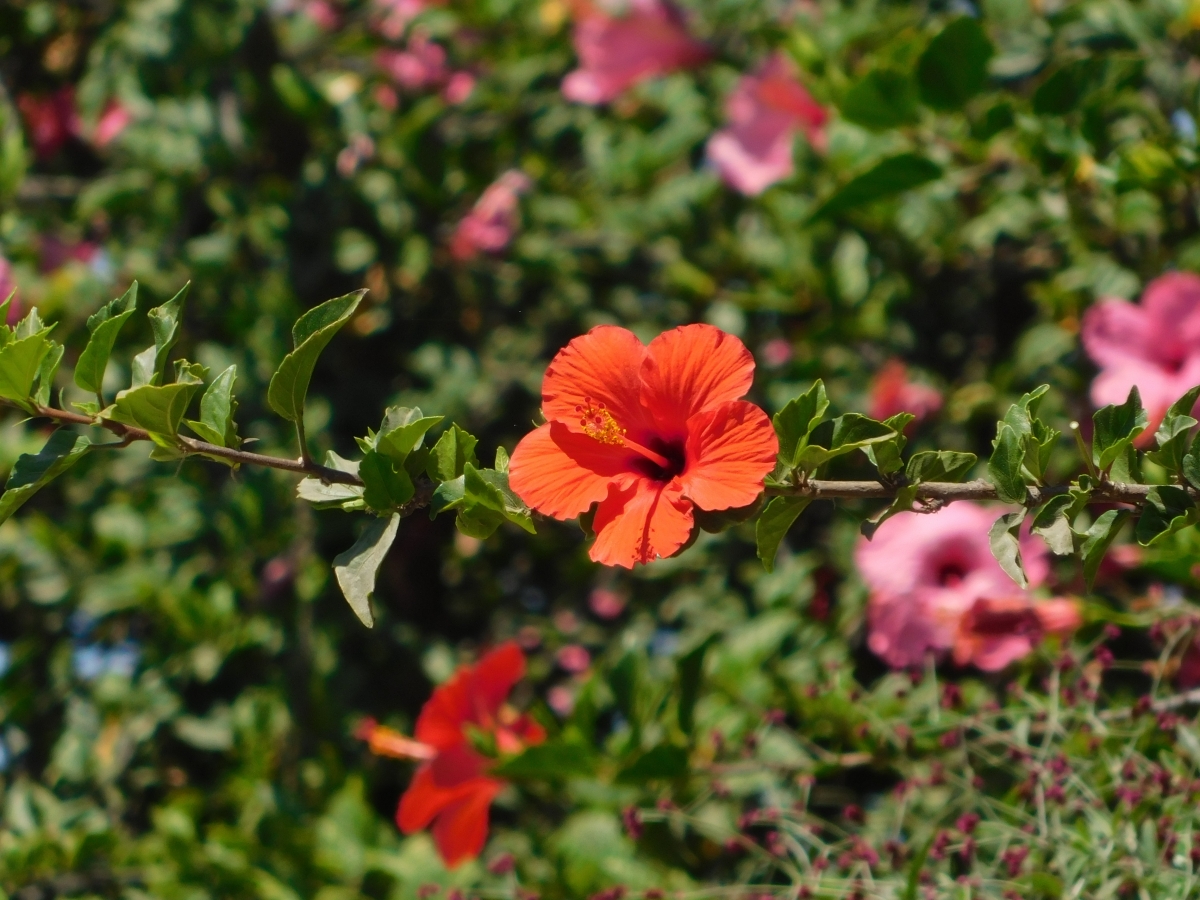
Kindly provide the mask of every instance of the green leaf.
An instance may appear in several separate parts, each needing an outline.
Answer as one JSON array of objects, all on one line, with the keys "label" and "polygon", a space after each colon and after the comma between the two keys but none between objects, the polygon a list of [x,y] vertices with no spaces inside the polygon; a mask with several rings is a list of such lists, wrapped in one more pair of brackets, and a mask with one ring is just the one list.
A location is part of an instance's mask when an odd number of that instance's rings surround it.
[{"label": "green leaf", "polygon": [[780,447],[779,458],[790,469],[797,464],[799,453],[804,449],[813,430],[822,420],[829,404],[823,382],[818,379],[805,393],[789,401],[773,418],[773,425],[779,440]]},{"label": "green leaf", "polygon": [[519,754],[503,761],[491,769],[491,773],[506,780],[563,780],[576,777],[586,777],[594,774],[596,766],[596,756],[592,748],[580,742],[559,740],[551,740],[527,748]]},{"label": "green leaf", "polygon": [[1085,582],[1088,590],[1090,591],[1103,558],[1128,516],[1128,511],[1111,509],[1098,516],[1089,529],[1082,536],[1080,551]]},{"label": "green leaf", "polygon": [[371,509],[381,512],[389,512],[402,506],[413,498],[415,487],[410,476],[402,467],[398,471],[390,458],[375,450],[371,450],[365,454],[359,465],[359,475],[364,483],[363,499]]},{"label": "green leaf", "polygon": [[50,403],[54,380],[65,351],[64,345],[51,341],[49,349],[39,366],[32,390],[32,398],[35,404],[47,407]]},{"label": "green leaf", "polygon": [[960,108],[970,98],[981,91],[986,84],[988,63],[995,50],[977,19],[964,16],[949,23],[930,43],[918,60],[917,79],[922,98],[927,105],[940,110],[952,110]]},{"label": "green leaf", "polygon": [[901,412],[884,420],[884,424],[895,432],[893,438],[867,446],[864,451],[881,476],[890,476],[904,467],[902,453],[907,444],[907,438],[904,433],[908,426],[916,417],[913,413]]},{"label": "green leaf", "polygon": [[386,518],[372,518],[354,545],[333,559],[333,569],[339,585],[352,610],[366,627],[373,628],[373,616],[369,605],[374,592],[378,569],[384,560],[396,536],[401,516],[395,513]]},{"label": "green leaf", "polygon": [[1187,449],[1188,438],[1192,429],[1197,425],[1197,420],[1190,415],[1200,395],[1200,385],[1193,388],[1169,408],[1158,428],[1155,435],[1157,450],[1145,453],[1147,457],[1174,475],[1181,475],[1183,462]]},{"label": "green leaf", "polygon": [[1075,500],[1069,493],[1052,497],[1038,509],[1034,516],[1031,531],[1045,540],[1052,552],[1059,555],[1068,555],[1074,552],[1074,533],[1071,527],[1074,516],[1068,514]]},{"label": "green leaf", "polygon": [[236,426],[233,418],[238,405],[233,398],[233,387],[237,377],[237,365],[231,365],[214,380],[201,397],[200,406],[200,421],[188,420],[184,423],[204,441],[218,446],[236,448],[239,444]]},{"label": "green leaf", "polygon": [[1141,403],[1138,387],[1132,386],[1124,404],[1104,406],[1093,415],[1094,426],[1092,455],[1094,464],[1099,471],[1106,471],[1131,446],[1133,441],[1148,425],[1148,416]]},{"label": "green leaf", "polygon": [[976,454],[954,451],[923,451],[913,455],[906,467],[906,477],[910,483],[933,482],[958,482],[970,471],[977,461]]},{"label": "green leaf", "polygon": [[993,555],[1007,574],[1022,588],[1027,588],[1028,582],[1023,567],[1020,546],[1020,528],[1026,516],[1026,510],[1006,514],[997,519],[989,531],[989,540]]},{"label": "green leaf", "polygon": [[918,100],[915,82],[910,74],[887,68],[878,68],[869,72],[851,86],[840,104],[841,112],[846,119],[874,130],[886,130],[918,121]]},{"label": "green leaf", "polygon": [[941,177],[942,169],[930,160],[913,153],[905,153],[883,160],[867,171],[857,176],[839,189],[820,206],[812,216],[813,220],[837,215],[904,192]]},{"label": "green leaf", "polygon": [[154,433],[173,436],[177,434],[179,425],[200,385],[191,381],[162,386],[146,385],[119,392],[113,405],[103,412],[105,418]]},{"label": "green leaf", "polygon": [[[468,463],[464,470],[464,512],[469,515],[489,511],[498,513],[505,519],[512,522],[531,534],[535,533],[530,511],[509,487],[507,471],[479,469]],[[500,449],[496,455],[499,463]]]},{"label": "green leaf", "polygon": [[147,315],[154,339],[154,346],[135,357],[133,365],[132,384],[134,388],[146,385],[161,385],[170,351],[178,341],[183,308],[190,286],[188,281],[171,300],[150,310]]},{"label": "green leaf", "polygon": [[1041,116],[1066,114],[1075,109],[1097,80],[1103,77],[1106,66],[1105,61],[1101,58],[1090,57],[1073,61],[1049,75],[1037,88],[1032,97],[1034,112]]},{"label": "green leaf", "polygon": [[679,683],[679,697],[677,713],[677,721],[684,734],[691,735],[694,728],[694,712],[699,693],[704,661],[708,649],[715,641],[715,636],[711,636],[677,660],[677,668]]},{"label": "green leaf", "polygon": [[617,777],[617,782],[638,784],[647,780],[662,779],[674,779],[686,775],[688,770],[688,754],[685,748],[664,744],[655,747],[640,755],[633,763],[622,770]]},{"label": "green leaf", "polygon": [[0,397],[17,403],[29,410],[34,385],[44,360],[50,349],[51,343],[44,331],[11,341],[0,348]]},{"label": "green leaf", "polygon": [[120,330],[136,309],[138,284],[135,280],[122,297],[111,301],[86,320],[90,338],[75,366],[74,382],[80,389],[97,395],[101,393],[105,370]]},{"label": "green leaf", "polygon": [[1135,529],[1135,535],[1140,544],[1148,546],[1184,528],[1195,524],[1200,516],[1200,511],[1187,490],[1181,487],[1164,485],[1152,487],[1149,491]]},{"label": "green leaf", "polygon": [[769,501],[758,518],[756,525],[756,534],[757,554],[767,572],[773,571],[774,563],[780,543],[792,524],[811,502],[811,498],[801,497],[775,496]]},{"label": "green leaf", "polygon": [[1009,425],[1001,423],[994,444],[994,449],[988,463],[989,476],[996,487],[998,497],[1003,501],[1013,503],[1024,503],[1027,494],[1027,490],[1021,470],[1025,452],[1022,441],[1015,430]]},{"label": "green leaf", "polygon": [[361,301],[366,290],[361,290],[327,301],[310,310],[298,319],[293,328],[294,350],[286,356],[272,378],[268,390],[268,403],[276,413],[291,422],[300,423],[303,417],[305,399],[313,371],[320,354],[339,329],[347,322]]},{"label": "green leaf", "polygon": [[89,439],[65,429],[58,429],[50,437],[45,445],[36,455],[24,454],[19,456],[8,477],[3,494],[0,498],[0,524],[8,519],[39,490],[78,462],[92,445]]},{"label": "green leaf", "polygon": [[[313,504],[316,509],[326,509],[339,508],[347,511],[366,508],[363,499],[364,490],[363,486],[335,483],[326,484],[316,477],[306,477],[300,481],[297,487],[297,496]],[[325,463],[326,467],[355,475],[359,475],[359,464],[341,457],[332,451],[327,451]]]},{"label": "green leaf", "polygon": [[806,471],[811,470],[833,458],[885,441],[892,440],[895,436],[894,430],[886,424],[857,413],[848,413],[832,421],[828,448],[812,445],[807,446],[799,455],[798,466]]},{"label": "green leaf", "polygon": [[461,507],[465,499],[465,475],[460,475],[457,477],[443,482],[435,488],[430,506],[431,518],[444,511]]},{"label": "green leaf", "polygon": [[423,417],[419,408],[392,407],[387,410],[376,441],[376,446],[379,451],[397,462],[402,462],[410,452],[420,447],[426,432],[443,420],[443,416]]},{"label": "green leaf", "polygon": [[478,465],[475,453],[477,439],[454,423],[441,436],[433,448],[427,464],[427,473],[432,480],[439,482],[451,481],[462,475],[467,464]]}]

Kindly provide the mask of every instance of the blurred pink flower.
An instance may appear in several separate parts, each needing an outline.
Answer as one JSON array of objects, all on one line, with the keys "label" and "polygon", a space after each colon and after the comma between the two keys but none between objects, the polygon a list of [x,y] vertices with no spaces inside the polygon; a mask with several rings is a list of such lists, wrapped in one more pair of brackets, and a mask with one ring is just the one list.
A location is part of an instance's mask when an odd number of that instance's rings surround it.
[{"label": "blurred pink flower", "polygon": [[425,0],[375,0],[374,7],[382,12],[382,17],[378,20],[377,29],[380,34],[391,40],[397,40],[402,36],[410,21],[415,18],[429,6],[439,4]]},{"label": "blurred pink flower", "polygon": [[132,121],[132,114],[118,101],[114,100],[109,102],[97,122],[91,138],[93,145],[99,148],[103,148],[117,138]]},{"label": "blurred pink flower", "polygon": [[[8,260],[0,255],[0,304],[8,299],[18,288],[13,274],[12,267]],[[6,324],[14,325],[19,321],[21,313],[21,306],[18,297],[14,297],[7,315]]]},{"label": "blurred pink flower", "polygon": [[695,65],[708,58],[707,48],[688,34],[681,13],[667,0],[630,0],[627,11],[616,16],[585,3],[575,25],[573,41],[581,66],[566,76],[562,84],[562,94],[569,100],[594,105],[609,102],[637,83]]},{"label": "blurred pink flower", "polygon": [[304,14],[310,19],[322,30],[327,32],[335,30],[340,25],[340,18],[338,12],[328,0],[307,0],[302,7]]},{"label": "blurred pink flower", "polygon": [[384,49],[377,52],[376,61],[379,68],[399,86],[410,91],[426,89],[444,83],[450,75],[446,67],[446,52],[441,46],[431,41],[423,34],[417,33],[411,37],[405,50]]},{"label": "blurred pink flower", "polygon": [[501,251],[510,243],[519,223],[519,196],[531,189],[532,183],[527,176],[516,170],[508,170],[486,189],[473,208],[459,223],[451,239],[450,250],[454,258],[463,261],[473,258],[481,252],[495,253]]},{"label": "blurred pink flower", "polygon": [[[871,542],[861,538],[855,552],[855,562],[870,591],[868,614],[868,647],[895,668],[920,666],[929,651],[940,655],[960,644],[967,659],[982,668],[997,668],[1028,652],[1032,639],[1027,619],[1015,621],[1011,635],[995,629],[996,616],[987,615],[1017,600],[1037,610],[1039,603],[1014,583],[991,555],[988,532],[1001,511],[959,501],[934,514],[901,513],[882,524]],[[1028,535],[1021,542],[1025,570],[1032,584],[1042,583],[1049,571],[1046,546]],[[968,629],[961,637],[964,616],[981,601],[985,602],[967,623]],[[997,650],[996,642],[1007,635],[1016,641]],[[978,648],[968,642],[978,637]],[[981,635],[991,627],[986,640]],[[1027,647],[1017,654],[1016,647]]]},{"label": "blurred pink flower", "polygon": [[593,614],[602,619],[608,620],[618,617],[623,611],[625,607],[625,600],[614,591],[604,588],[595,588],[589,596],[589,607]]},{"label": "blurred pink flower", "polygon": [[743,76],[726,102],[727,127],[713,134],[707,145],[707,155],[722,177],[732,187],[745,195],[757,195],[773,184],[791,175],[794,170],[793,149],[795,134],[802,130],[813,148],[823,149],[825,142],[824,127],[829,115],[796,78],[794,65],[782,53],[775,53],[761,66],[756,74]]},{"label": "blurred pink flower", "polygon": [[761,350],[761,355],[766,365],[772,368],[779,368],[791,360],[793,356],[793,348],[790,342],[783,338],[773,338],[765,343]]},{"label": "blurred pink flower", "polygon": [[443,99],[448,103],[455,105],[461,104],[469,98],[473,91],[476,83],[475,78],[470,72],[460,71],[451,74],[442,92]]},{"label": "blurred pink flower", "polygon": [[587,649],[577,644],[570,644],[562,647],[556,652],[556,662],[564,670],[570,673],[575,674],[585,671],[590,666],[591,656]]},{"label": "blurred pink flower", "polygon": [[1092,383],[1091,398],[1096,407],[1124,402],[1131,387],[1136,385],[1149,415],[1149,425],[1138,445],[1149,442],[1168,407],[1200,381],[1200,275],[1172,272],[1153,280],[1143,292],[1140,305],[1116,298],[1104,299],[1086,311],[1082,325],[1082,338],[1084,349],[1101,370]]},{"label": "blurred pink flower", "polygon": [[893,359],[882,365],[871,382],[869,414],[874,419],[883,420],[902,412],[911,412],[920,421],[934,414],[942,407],[943,395],[933,387],[909,380],[907,367],[899,359]]},{"label": "blurred pink flower", "polygon": [[547,693],[546,697],[547,703],[553,711],[562,717],[570,716],[575,704],[575,696],[573,691],[568,687],[560,685],[551,688]]},{"label": "blurred pink flower", "polygon": [[17,105],[25,121],[36,155],[42,159],[52,156],[71,138],[80,135],[80,121],[75,107],[73,87],[67,86],[50,95],[21,94],[17,100]]},{"label": "blurred pink flower", "polygon": [[1032,652],[1046,634],[1070,634],[1083,623],[1078,603],[1068,599],[1034,600],[1025,593],[1018,592],[1008,597],[977,599],[961,618],[953,648],[954,661],[960,665],[973,664],[984,671],[997,671]]}]

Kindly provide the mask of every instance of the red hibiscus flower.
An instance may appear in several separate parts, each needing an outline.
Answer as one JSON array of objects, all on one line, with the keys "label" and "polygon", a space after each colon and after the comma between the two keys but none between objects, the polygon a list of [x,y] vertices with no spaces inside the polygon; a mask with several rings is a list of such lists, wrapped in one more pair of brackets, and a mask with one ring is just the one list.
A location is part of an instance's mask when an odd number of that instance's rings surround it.
[{"label": "red hibiscus flower", "polygon": [[500,754],[514,754],[545,739],[544,730],[527,715],[519,714],[504,702],[513,686],[525,675],[525,657],[515,642],[506,642],[487,654],[474,666],[462,666],[448,681],[436,689],[419,714],[413,740],[367,719],[357,732],[375,754],[422,761],[399,804],[395,821],[406,835],[432,826],[432,834],[444,863],[451,867],[478,856],[486,842],[490,804],[505,783],[489,774],[490,760],[473,747],[468,731],[491,738]]},{"label": "red hibiscus flower", "polygon": [[666,332],[645,346],[630,330],[602,325],[571,341],[552,361],[543,380],[543,412],[548,422],[522,439],[511,458],[510,487],[531,507],[561,520],[576,517],[598,504],[592,525],[597,537],[589,553],[594,561],[627,567],[676,554],[693,535],[693,510],[717,511],[747,506],[757,499],[778,455],[778,441],[768,417],[758,406],[740,399],[752,385],[754,359],[739,339],[709,325],[689,325]]}]

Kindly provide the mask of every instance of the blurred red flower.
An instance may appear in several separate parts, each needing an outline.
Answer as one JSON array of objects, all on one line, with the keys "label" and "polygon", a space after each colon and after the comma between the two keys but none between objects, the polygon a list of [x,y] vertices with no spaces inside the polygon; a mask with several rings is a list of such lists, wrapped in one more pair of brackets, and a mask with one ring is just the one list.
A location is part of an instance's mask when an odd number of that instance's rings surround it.
[{"label": "blurred red flower", "polygon": [[462,666],[448,681],[436,688],[419,715],[413,740],[367,719],[357,732],[375,754],[422,761],[401,800],[395,817],[399,828],[408,835],[430,826],[441,857],[448,867],[478,856],[486,842],[490,804],[505,782],[488,774],[490,762],[472,743],[472,733],[492,739],[499,755],[513,755],[546,739],[544,730],[527,715],[518,713],[505,702],[509,693],[525,672],[525,656],[514,642],[504,643],[487,654],[473,666]]},{"label": "blurred red flower", "polygon": [[689,35],[679,10],[665,0],[631,0],[622,15],[612,15],[588,2],[577,3],[580,11],[572,38],[581,66],[567,75],[562,84],[562,93],[569,100],[593,105],[609,102],[637,83],[700,63],[709,56],[706,47]]},{"label": "blurred red flower", "polygon": [[892,359],[883,365],[876,374],[870,386],[869,415],[876,420],[884,420],[901,412],[913,412],[918,422],[934,414],[941,408],[943,401],[942,393],[931,386],[912,381],[908,378],[908,370],[904,363],[897,359]]},{"label": "blurred red flower", "polygon": [[75,106],[74,87],[66,86],[50,95],[21,94],[17,100],[17,105],[24,119],[36,155],[41,159],[51,157],[61,149],[70,138],[78,136],[80,132],[80,122]]},{"label": "blurred red flower", "polygon": [[1124,403],[1131,387],[1136,385],[1149,416],[1149,425],[1138,442],[1139,446],[1149,443],[1169,406],[1200,382],[1200,276],[1190,273],[1172,272],[1153,280],[1143,292],[1140,305],[1114,298],[1105,299],[1087,310],[1082,323],[1082,345],[1101,370],[1092,383],[1091,396],[1096,407]]},{"label": "blurred red flower", "polygon": [[726,183],[743,194],[756,196],[773,184],[790,176],[794,170],[793,147],[796,132],[803,131],[811,145],[820,151],[825,145],[824,127],[829,115],[796,78],[794,65],[782,53],[775,53],[763,64],[756,74],[743,76],[727,101],[725,110],[730,125],[713,134],[707,145],[707,155]]},{"label": "blurred red flower", "polygon": [[504,173],[485,190],[472,209],[458,224],[450,242],[451,255],[461,261],[470,260],[482,252],[493,253],[503,250],[511,241],[519,225],[519,196],[532,188],[529,177],[516,170],[509,170]]},{"label": "blurred red flower", "polygon": [[548,421],[520,441],[510,463],[510,486],[528,505],[559,520],[577,517],[598,503],[592,525],[597,537],[589,554],[594,561],[628,568],[679,552],[692,536],[694,507],[714,512],[753,504],[763,489],[763,478],[773,469],[779,445],[771,422],[759,407],[741,399],[753,381],[754,359],[739,339],[709,325],[695,324],[666,331],[646,346],[628,329],[602,325],[571,341],[550,363],[543,382],[543,413]]}]

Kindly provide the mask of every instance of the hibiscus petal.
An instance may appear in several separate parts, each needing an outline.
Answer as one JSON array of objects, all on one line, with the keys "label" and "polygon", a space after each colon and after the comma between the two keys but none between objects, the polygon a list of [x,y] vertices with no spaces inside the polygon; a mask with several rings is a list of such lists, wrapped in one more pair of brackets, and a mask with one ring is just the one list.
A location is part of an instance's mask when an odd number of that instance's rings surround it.
[{"label": "hibiscus petal", "polygon": [[620,427],[632,430],[642,430],[648,420],[640,399],[641,386],[640,371],[648,350],[632,332],[616,326],[599,326],[569,342],[554,358],[547,369],[542,386],[543,412],[548,420],[565,424],[573,431],[581,431],[579,406],[603,403]]},{"label": "hibiscus petal", "polygon": [[688,463],[680,478],[684,495],[703,510],[721,510],[745,506],[754,502],[762,490],[764,477],[774,468],[778,451],[778,442],[772,423],[760,408],[746,401],[734,400],[689,418],[685,455]]},{"label": "hibiscus petal", "polygon": [[1081,337],[1085,349],[1090,358],[1100,366],[1107,367],[1132,361],[1141,362],[1154,359],[1155,355],[1150,343],[1150,327],[1145,309],[1123,300],[1107,299],[1089,308],[1083,317]]},{"label": "hibiscus petal", "polygon": [[502,787],[502,783],[493,779],[480,778],[474,783],[471,792],[458,801],[444,809],[438,816],[432,831],[435,842],[446,867],[453,867],[466,860],[476,858],[482,850],[487,838],[490,804]]},{"label": "hibiscus petal", "polygon": [[434,774],[433,763],[427,763],[420,766],[414,775],[397,808],[396,824],[404,834],[412,834],[425,828],[446,807],[463,799],[475,789],[474,782],[487,779],[469,779],[450,786],[439,783]]},{"label": "hibiscus petal", "polygon": [[461,669],[445,683],[437,687],[422,709],[417,721],[414,733],[417,740],[444,751],[464,741],[462,726],[469,719],[472,709],[468,692],[468,679]]},{"label": "hibiscus petal", "polygon": [[694,324],[676,328],[661,334],[650,343],[645,361],[642,366],[642,402],[652,413],[660,428],[681,436],[685,434],[687,420],[695,414],[725,402],[742,398],[753,382],[754,358],[738,338],[708,324]]},{"label": "hibiscus petal", "polygon": [[492,718],[504,703],[513,687],[525,674],[526,662],[522,651],[515,642],[509,641],[498,646],[484,656],[474,667],[471,678],[471,694],[476,706]]},{"label": "hibiscus petal", "polygon": [[632,568],[635,563],[647,563],[659,557],[666,558],[678,551],[690,538],[693,526],[692,503],[683,497],[677,480],[664,484],[644,478],[628,487],[613,486],[608,496],[599,506],[593,524],[597,537],[590,551],[591,560],[604,564]]},{"label": "hibiscus petal", "polygon": [[631,470],[636,454],[598,441],[573,431],[560,422],[551,422],[536,429],[524,437],[515,449],[510,462],[509,483],[513,491],[529,506],[547,515],[564,520],[576,517],[604,498],[612,481]]},{"label": "hibiscus petal", "polygon": [[1141,298],[1140,305],[1148,315],[1150,328],[1157,333],[1158,340],[1167,345],[1180,344],[1189,349],[1200,343],[1200,276],[1187,272],[1170,272],[1155,279],[1147,286]]}]

